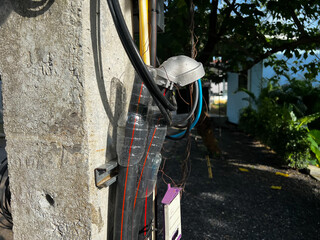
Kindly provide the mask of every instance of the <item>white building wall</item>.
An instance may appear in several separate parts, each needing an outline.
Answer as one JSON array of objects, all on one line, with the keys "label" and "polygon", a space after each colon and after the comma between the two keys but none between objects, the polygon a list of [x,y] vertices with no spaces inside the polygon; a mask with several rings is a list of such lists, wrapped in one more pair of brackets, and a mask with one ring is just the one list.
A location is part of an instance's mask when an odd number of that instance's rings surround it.
[{"label": "white building wall", "polygon": [[[248,98],[247,94],[243,92],[239,92],[235,93],[238,89],[239,85],[239,78],[237,73],[227,73],[228,91],[227,114],[229,122],[236,124],[238,124],[241,110],[242,109],[248,106],[248,101],[243,99]],[[262,63],[257,63],[253,68],[249,70],[248,78],[248,90],[254,93],[257,98],[261,91],[261,86],[263,86],[262,77]]]},{"label": "white building wall", "polygon": [[262,79],[263,67],[262,63],[259,63],[254,66],[254,67],[250,69],[250,76],[248,85],[249,85],[248,89],[257,97],[259,97],[260,93],[262,88],[266,86],[266,82]]},{"label": "white building wall", "polygon": [[238,85],[239,83],[238,78],[238,74],[234,73],[228,73],[227,77],[228,81],[228,94],[227,111],[227,115],[229,122],[233,123],[238,124],[239,118],[239,113],[242,108],[248,105],[248,103],[247,102],[242,100],[246,95],[245,93],[241,92],[234,93],[238,90]]}]

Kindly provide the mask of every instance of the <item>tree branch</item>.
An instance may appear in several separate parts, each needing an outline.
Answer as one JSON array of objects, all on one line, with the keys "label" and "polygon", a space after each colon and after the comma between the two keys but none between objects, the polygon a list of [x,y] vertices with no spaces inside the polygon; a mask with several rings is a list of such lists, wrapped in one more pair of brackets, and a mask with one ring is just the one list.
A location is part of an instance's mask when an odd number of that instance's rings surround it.
[{"label": "tree branch", "polygon": [[232,0],[234,1],[231,3],[227,0],[224,1],[228,4],[229,7],[221,24],[220,31],[218,32],[218,36],[220,37],[224,35],[227,29],[227,22],[230,18],[231,14],[231,12],[235,10],[235,6],[236,0]]},{"label": "tree branch", "polygon": [[209,31],[208,35],[208,39],[200,55],[197,60],[203,63],[204,64],[210,61],[211,56],[212,58],[212,53],[215,47],[219,40],[219,38],[217,33],[217,29],[218,9],[218,0],[212,0],[211,7],[211,11],[209,17],[209,28],[208,26]]},{"label": "tree branch", "polygon": [[316,36],[302,37],[294,41],[289,42],[287,41],[279,46],[277,46],[256,57],[253,61],[247,62],[249,63],[244,66],[245,69],[249,69],[254,66],[254,65],[267,58],[273,54],[281,51],[288,50],[292,50],[300,47],[307,44],[317,43],[320,42],[320,35],[318,35]]},{"label": "tree branch", "polygon": [[295,24],[300,32],[303,36],[308,34],[307,33],[305,30],[304,26],[302,25],[295,12],[294,9],[291,8],[289,3],[290,13],[292,18]]},{"label": "tree branch", "polygon": [[[269,47],[268,45],[269,43],[267,41],[265,36],[263,35],[265,34],[261,34],[256,31],[257,30],[255,26],[250,26],[251,32],[252,33],[262,42],[268,47]],[[230,0],[225,0],[225,1],[230,8],[232,8],[231,11],[233,11],[237,16],[239,18],[243,21],[244,19],[243,17],[235,7],[235,0],[232,4],[228,1]]]}]

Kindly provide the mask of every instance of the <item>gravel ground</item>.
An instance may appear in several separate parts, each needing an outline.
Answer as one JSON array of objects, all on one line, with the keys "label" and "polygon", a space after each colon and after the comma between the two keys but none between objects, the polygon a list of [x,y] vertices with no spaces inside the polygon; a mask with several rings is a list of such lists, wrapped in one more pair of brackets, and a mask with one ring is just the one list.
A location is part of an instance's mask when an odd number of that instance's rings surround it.
[{"label": "gravel ground", "polygon": [[[223,128],[219,143],[222,153],[222,157],[213,157],[204,146],[200,136],[193,132],[191,138],[191,172],[185,187],[181,201],[182,213],[182,234],[184,240],[239,239],[300,239],[320,239],[320,183],[309,176],[290,169],[283,168],[277,164],[278,160],[274,154],[253,139],[234,129]],[[166,161],[164,171],[178,183],[181,176],[181,170],[180,163],[185,159],[187,140],[173,141],[167,140],[164,146],[163,156]],[[159,203],[166,190],[166,185],[160,175],[158,182],[158,189]],[[12,240],[12,231],[0,228],[0,240]],[[206,156],[209,156],[212,168],[213,178],[209,179]],[[162,205],[159,204],[159,233],[162,228]],[[289,176],[276,175],[277,172],[288,174]],[[164,177],[165,182],[171,183],[170,179]],[[272,186],[281,187],[281,190],[271,188]],[[248,170],[243,172],[238,168]],[[158,239],[162,239],[160,234]],[[214,133],[218,136],[218,132]]]},{"label": "gravel ground", "polygon": [[[294,170],[279,166],[277,157],[258,142],[233,128],[222,128],[222,136],[218,138],[223,157],[213,157],[203,144],[201,137],[194,132],[191,138],[192,145],[190,158],[191,164],[191,173],[186,184],[181,201],[182,221],[182,233],[183,239],[198,239],[202,240],[211,239],[306,239],[320,239],[320,183],[309,176]],[[181,169],[180,164],[186,153],[187,140],[177,141],[168,141],[164,145],[163,155],[166,160],[165,173],[171,176],[175,181],[179,182]],[[160,177],[158,184],[158,190],[159,202],[164,194],[167,186]],[[211,180],[208,175],[206,155],[210,157],[213,176]],[[159,203],[159,232],[162,232],[162,207]],[[288,177],[276,174],[277,172],[288,174]],[[165,177],[165,181],[171,182]],[[215,131],[216,136],[220,135]]]}]

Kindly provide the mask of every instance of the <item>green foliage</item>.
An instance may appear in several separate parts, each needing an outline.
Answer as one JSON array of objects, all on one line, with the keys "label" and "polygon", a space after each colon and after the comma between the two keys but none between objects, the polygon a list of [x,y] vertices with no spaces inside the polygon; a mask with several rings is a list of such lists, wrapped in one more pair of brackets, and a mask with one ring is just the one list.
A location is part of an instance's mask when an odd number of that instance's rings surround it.
[{"label": "green foliage", "polygon": [[[225,64],[225,68],[232,71],[240,71],[246,69],[278,52],[283,52],[289,59],[293,56],[297,57],[299,64],[289,68],[286,61],[273,59],[270,64],[278,66],[278,71],[306,71],[305,77],[313,78],[317,75],[320,65],[318,59],[306,65],[302,61],[309,56],[315,54],[315,50],[320,48],[320,32],[319,28],[320,10],[319,1],[283,0],[236,0],[232,1],[226,0],[196,0],[192,1],[178,0],[167,0],[165,6],[165,15],[166,33],[159,35],[159,59],[164,60],[173,55],[182,54],[190,55],[192,30],[189,26],[194,26],[194,36],[197,52],[197,59],[207,67],[214,56],[221,56]],[[304,54],[299,50],[305,50]]]},{"label": "green foliage", "polygon": [[309,133],[312,138],[316,141],[316,143],[320,145],[320,130],[310,130]]},{"label": "green foliage", "polygon": [[256,129],[258,118],[257,112],[251,107],[247,107],[247,108],[242,109],[241,116],[239,122],[239,127],[246,132],[251,134],[256,135],[257,129]]},{"label": "green foliage", "polygon": [[[318,57],[311,61],[305,61],[308,57],[315,54],[314,50],[320,48],[315,46],[315,49],[304,51],[299,50],[295,49],[292,55],[292,51],[284,51],[283,54],[287,59],[277,59],[276,55],[272,55],[264,61],[264,65],[272,67],[276,74],[276,78],[279,80],[281,76],[288,76],[288,72],[291,71],[296,74],[299,73],[299,75],[304,76],[305,80],[310,83],[319,81],[316,78],[318,74],[318,70],[320,67],[320,62]],[[296,60],[292,61],[288,60],[294,56],[295,56]],[[297,80],[293,78],[292,80]]]},{"label": "green foliage", "polygon": [[310,130],[308,134],[308,140],[310,143],[310,148],[313,153],[314,154],[316,159],[315,159],[314,163],[318,165],[319,167],[320,163],[320,130]]},{"label": "green foliage", "polygon": [[320,112],[317,113],[303,117],[298,121],[299,123],[298,127],[300,128],[301,127],[304,125],[306,125],[319,118],[320,116]]},{"label": "green foliage", "polygon": [[[262,89],[261,94],[256,101],[257,109],[255,110],[250,106],[242,110],[240,117],[239,127],[245,131],[257,137],[272,149],[293,168],[305,168],[312,160],[319,161],[320,157],[320,151],[319,147],[320,141],[320,130],[310,130],[306,126],[320,117],[320,112],[309,115],[305,115],[306,110],[299,110],[297,99],[299,100],[292,91],[295,89],[297,83],[293,81],[292,86],[274,87],[269,87]],[[304,116],[297,118],[296,112]],[[296,88],[302,93],[301,88]],[[303,102],[299,103],[305,106]]]},{"label": "green foliage", "polygon": [[158,35],[158,49],[157,54],[161,62],[172,56],[186,54],[190,48],[189,38],[189,27],[190,23],[189,19],[188,6],[184,0],[169,1],[165,5],[165,33]]}]

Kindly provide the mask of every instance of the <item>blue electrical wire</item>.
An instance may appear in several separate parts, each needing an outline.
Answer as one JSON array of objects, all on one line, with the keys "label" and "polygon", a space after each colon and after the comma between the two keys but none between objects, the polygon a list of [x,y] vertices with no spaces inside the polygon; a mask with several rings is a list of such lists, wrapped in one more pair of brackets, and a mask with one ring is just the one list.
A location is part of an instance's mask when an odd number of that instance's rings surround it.
[{"label": "blue electrical wire", "polygon": [[[199,89],[199,105],[197,115],[195,121],[191,124],[190,129],[191,130],[193,129],[198,122],[200,118],[201,115],[203,102],[202,101],[203,96],[202,92],[202,88],[201,79],[198,79],[200,80],[196,80],[198,81]],[[186,131],[186,130],[183,131],[174,135],[170,135],[171,138],[178,138],[184,135]]]}]

